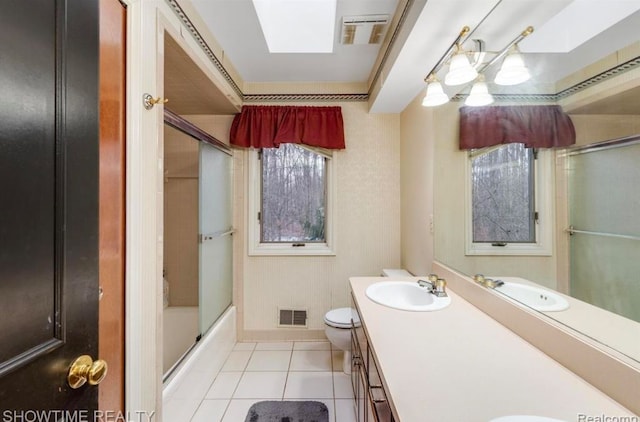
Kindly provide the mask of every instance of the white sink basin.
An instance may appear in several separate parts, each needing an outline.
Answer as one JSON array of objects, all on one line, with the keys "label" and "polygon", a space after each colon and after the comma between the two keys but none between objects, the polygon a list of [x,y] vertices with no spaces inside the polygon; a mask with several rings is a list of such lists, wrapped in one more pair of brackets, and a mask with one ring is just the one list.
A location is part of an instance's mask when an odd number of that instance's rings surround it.
[{"label": "white sink basin", "polygon": [[451,303],[451,297],[438,297],[427,291],[427,289],[419,286],[416,282],[396,281],[384,281],[372,284],[366,290],[366,296],[371,300],[381,305],[396,309],[411,311],[433,311],[443,309]]},{"label": "white sink basin", "polygon": [[511,416],[505,416],[493,419],[488,422],[565,422],[565,421],[557,419],[545,417],[529,415],[513,415]]},{"label": "white sink basin", "polygon": [[558,293],[535,286],[505,281],[504,285],[494,288],[499,292],[513,299],[538,311],[542,311],[546,312],[553,311],[562,311],[569,308],[569,304],[567,300]]}]

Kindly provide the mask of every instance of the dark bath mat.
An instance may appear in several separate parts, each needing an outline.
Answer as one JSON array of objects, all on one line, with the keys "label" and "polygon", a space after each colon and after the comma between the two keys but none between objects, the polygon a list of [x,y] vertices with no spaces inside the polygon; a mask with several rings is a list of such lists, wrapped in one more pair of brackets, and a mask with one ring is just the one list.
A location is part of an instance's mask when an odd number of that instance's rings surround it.
[{"label": "dark bath mat", "polygon": [[328,422],[328,409],[324,403],[315,401],[263,401],[255,403],[251,406],[245,419],[245,422]]}]

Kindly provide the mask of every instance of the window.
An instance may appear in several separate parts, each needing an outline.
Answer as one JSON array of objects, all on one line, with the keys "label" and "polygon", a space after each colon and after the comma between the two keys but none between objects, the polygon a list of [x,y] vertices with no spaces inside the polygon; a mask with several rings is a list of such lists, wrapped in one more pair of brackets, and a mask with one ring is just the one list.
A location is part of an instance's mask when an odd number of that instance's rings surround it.
[{"label": "window", "polygon": [[550,196],[552,184],[550,178],[550,153],[539,154],[536,150],[525,148],[523,144],[514,143],[473,151],[469,153],[467,200],[467,255],[551,255],[551,225]]},{"label": "window", "polygon": [[281,144],[279,148],[268,148],[257,151],[251,151],[250,169],[249,240],[249,254],[254,255],[323,255],[332,254],[331,207],[333,203],[331,179],[332,167],[335,161],[331,155],[308,147],[294,144]]}]

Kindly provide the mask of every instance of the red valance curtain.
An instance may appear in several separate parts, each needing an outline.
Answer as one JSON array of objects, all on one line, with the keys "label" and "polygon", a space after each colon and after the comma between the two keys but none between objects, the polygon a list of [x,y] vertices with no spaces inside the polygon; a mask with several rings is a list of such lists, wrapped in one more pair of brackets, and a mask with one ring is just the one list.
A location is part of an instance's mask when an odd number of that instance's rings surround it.
[{"label": "red valance curtain", "polygon": [[477,107],[460,107],[460,128],[459,141],[461,150],[473,149],[509,143],[523,143],[526,147],[541,148],[565,147],[575,143],[575,129],[569,116],[563,112],[560,106],[552,105],[548,106],[499,106]]},{"label": "red valance curtain", "polygon": [[329,149],[345,149],[343,121],[340,107],[273,106],[243,106],[240,114],[236,115],[231,126],[230,139],[232,145],[243,147],[266,148],[277,147],[282,143],[297,143]]}]

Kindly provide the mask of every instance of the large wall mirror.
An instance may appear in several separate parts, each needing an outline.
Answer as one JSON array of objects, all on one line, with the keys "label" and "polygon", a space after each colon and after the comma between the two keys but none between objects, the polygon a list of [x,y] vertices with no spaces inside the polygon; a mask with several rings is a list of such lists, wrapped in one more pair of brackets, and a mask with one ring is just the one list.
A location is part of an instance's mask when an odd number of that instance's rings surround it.
[{"label": "large wall mirror", "polygon": [[[495,105],[558,104],[570,115],[576,129],[576,145],[568,149],[548,151],[550,174],[540,187],[550,193],[551,209],[550,221],[536,222],[552,226],[551,251],[535,255],[469,254],[465,233],[470,223],[468,187],[470,152],[458,150],[458,109],[463,102],[453,102],[436,110],[434,189],[434,213],[435,259],[469,276],[481,273],[488,277],[520,279],[544,289],[558,292],[569,301],[569,309],[543,312],[549,317],[588,336],[609,352],[640,369],[640,99],[640,41],[636,30],[640,25],[640,13],[638,5],[623,18],[566,52],[559,52],[556,44],[544,52],[533,33],[530,50],[524,41],[521,46],[525,61],[534,76],[531,81],[516,88],[490,86],[503,100]],[[587,2],[597,17],[597,6],[607,7],[607,2]],[[556,43],[561,45],[567,33],[557,34]]]}]

